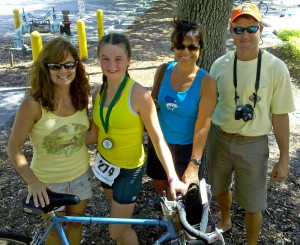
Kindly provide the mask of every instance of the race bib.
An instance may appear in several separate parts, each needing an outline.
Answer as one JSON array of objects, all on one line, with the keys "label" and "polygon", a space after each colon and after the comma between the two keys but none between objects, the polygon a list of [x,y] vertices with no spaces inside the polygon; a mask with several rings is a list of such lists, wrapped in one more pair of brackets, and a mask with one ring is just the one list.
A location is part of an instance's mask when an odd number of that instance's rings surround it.
[{"label": "race bib", "polygon": [[92,167],[94,174],[99,180],[107,184],[108,185],[112,186],[116,177],[119,175],[120,171],[120,167],[118,167],[110,163],[104,159],[103,159],[99,153],[97,153],[95,162],[94,163]]}]

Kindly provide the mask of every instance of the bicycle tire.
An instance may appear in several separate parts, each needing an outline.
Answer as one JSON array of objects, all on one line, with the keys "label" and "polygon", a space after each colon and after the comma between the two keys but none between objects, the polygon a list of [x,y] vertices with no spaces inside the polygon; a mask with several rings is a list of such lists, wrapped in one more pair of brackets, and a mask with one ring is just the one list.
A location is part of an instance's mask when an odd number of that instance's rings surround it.
[{"label": "bicycle tire", "polygon": [[268,11],[268,5],[264,3],[259,3],[257,6],[259,9],[262,15],[266,15]]},{"label": "bicycle tire", "polygon": [[[15,244],[22,245],[29,245],[32,240],[31,237],[23,235],[18,233],[12,232],[0,232],[0,244],[7,245],[17,245]],[[6,243],[1,243],[4,242]]]}]

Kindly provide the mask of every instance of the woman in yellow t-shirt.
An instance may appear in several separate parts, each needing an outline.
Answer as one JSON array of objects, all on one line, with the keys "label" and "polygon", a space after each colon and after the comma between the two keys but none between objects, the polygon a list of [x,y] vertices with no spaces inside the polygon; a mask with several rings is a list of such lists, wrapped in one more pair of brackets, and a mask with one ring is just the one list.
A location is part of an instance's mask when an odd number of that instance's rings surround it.
[{"label": "woman in yellow t-shirt", "polygon": [[[92,174],[89,165],[89,156],[84,139],[89,126],[89,122],[87,113],[89,86],[88,77],[78,55],[76,48],[64,38],[53,38],[45,44],[37,59],[33,64],[30,75],[30,87],[23,102],[18,109],[8,145],[8,155],[11,161],[27,183],[28,187],[27,204],[32,197],[36,207],[49,204],[47,189],[58,192],[77,195],[81,200],[79,204],[65,207],[65,211],[71,214],[84,214],[89,199],[92,195],[91,178]],[[70,244],[80,244],[82,233],[82,225],[78,223],[68,223],[66,233]],[[22,151],[22,147],[29,133],[33,149],[33,156],[30,166]],[[47,237],[47,244],[61,244],[56,232],[53,228]]]}]

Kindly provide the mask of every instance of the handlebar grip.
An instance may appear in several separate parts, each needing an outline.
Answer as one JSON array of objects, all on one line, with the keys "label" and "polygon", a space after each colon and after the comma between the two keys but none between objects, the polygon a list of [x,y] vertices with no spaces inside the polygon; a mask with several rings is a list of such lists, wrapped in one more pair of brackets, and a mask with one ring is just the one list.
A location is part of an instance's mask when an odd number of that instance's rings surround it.
[{"label": "handlebar grip", "polygon": [[185,210],[184,205],[181,201],[178,201],[177,207],[178,209],[180,221],[183,228],[186,232],[190,234],[190,235],[202,240],[205,244],[208,244],[209,242],[209,236],[201,231],[196,229],[191,225],[188,222],[186,218],[186,214]]}]

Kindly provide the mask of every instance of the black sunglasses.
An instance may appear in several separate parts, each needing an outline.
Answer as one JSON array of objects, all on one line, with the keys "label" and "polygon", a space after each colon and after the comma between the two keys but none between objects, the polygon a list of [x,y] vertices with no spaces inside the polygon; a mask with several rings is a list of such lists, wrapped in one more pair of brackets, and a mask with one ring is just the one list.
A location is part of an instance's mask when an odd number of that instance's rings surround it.
[{"label": "black sunglasses", "polygon": [[63,67],[67,70],[71,70],[75,68],[77,64],[77,61],[71,61],[67,62],[63,64],[55,63],[51,63],[47,64],[47,65],[50,70],[57,71],[61,69]]},{"label": "black sunglasses", "polygon": [[239,35],[243,34],[245,30],[249,33],[251,34],[255,33],[259,30],[259,26],[257,25],[255,26],[250,26],[245,28],[241,27],[235,27],[233,28],[233,32],[238,35]]},{"label": "black sunglasses", "polygon": [[179,45],[174,48],[181,51],[185,50],[186,47],[188,50],[188,51],[193,52],[195,52],[199,50],[199,46],[194,45],[190,45],[186,46],[182,44]]}]

